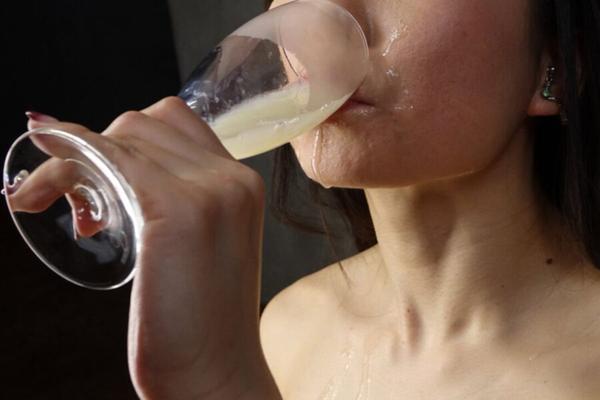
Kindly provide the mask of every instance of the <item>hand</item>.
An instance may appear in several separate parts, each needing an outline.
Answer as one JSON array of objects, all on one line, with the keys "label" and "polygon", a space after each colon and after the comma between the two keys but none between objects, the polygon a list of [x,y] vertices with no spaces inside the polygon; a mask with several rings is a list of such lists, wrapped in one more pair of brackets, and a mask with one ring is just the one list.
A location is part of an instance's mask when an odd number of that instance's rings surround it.
[{"label": "hand", "polygon": [[[257,173],[233,159],[210,129],[178,98],[170,97],[140,112],[128,112],[119,116],[100,136],[77,124],[30,120],[30,128],[51,127],[77,135],[97,148],[116,166],[136,193],[144,218],[143,244],[132,289],[128,342],[130,372],[137,391],[142,398],[163,399],[193,399],[280,398],[263,356],[258,334],[261,253],[264,205],[264,183]],[[68,191],[70,177],[67,170],[57,173],[42,167],[31,175],[14,195],[20,209],[32,212],[42,211]],[[80,234],[89,235],[98,229],[81,220],[77,228]],[[59,151],[46,142],[45,152]]]}]

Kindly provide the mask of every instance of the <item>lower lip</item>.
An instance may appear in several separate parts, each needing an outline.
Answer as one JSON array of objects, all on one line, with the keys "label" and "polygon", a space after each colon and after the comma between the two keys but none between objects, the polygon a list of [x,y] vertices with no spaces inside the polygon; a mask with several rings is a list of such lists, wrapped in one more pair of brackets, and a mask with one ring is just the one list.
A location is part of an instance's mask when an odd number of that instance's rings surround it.
[{"label": "lower lip", "polygon": [[342,118],[345,116],[363,115],[367,115],[371,113],[375,108],[375,107],[369,104],[364,103],[357,101],[351,100],[347,100],[334,114],[333,113],[327,121]]}]

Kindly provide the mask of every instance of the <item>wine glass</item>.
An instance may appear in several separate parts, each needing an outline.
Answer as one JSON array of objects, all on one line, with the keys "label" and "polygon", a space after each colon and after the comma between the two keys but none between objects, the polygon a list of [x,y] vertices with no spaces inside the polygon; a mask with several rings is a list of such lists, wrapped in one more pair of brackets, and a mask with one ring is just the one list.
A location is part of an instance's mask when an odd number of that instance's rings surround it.
[{"label": "wine glass", "polygon": [[[346,101],[364,80],[368,65],[368,49],[365,36],[358,22],[346,9],[327,0],[296,0],[261,14],[230,34],[204,58],[178,94],[196,114],[208,123],[230,153],[238,160],[269,151],[312,129],[324,121]],[[135,194],[119,171],[102,153],[80,138],[67,132],[49,128],[39,128],[24,133],[12,145],[5,159],[3,178],[5,197],[14,222],[25,241],[42,262],[65,279],[87,288],[107,290],[123,286],[134,276],[144,222]],[[36,207],[34,193],[24,204],[20,188],[42,176],[50,179],[60,176],[60,185],[45,185],[56,200],[50,207]],[[81,234],[86,231],[94,233],[89,235]]]}]

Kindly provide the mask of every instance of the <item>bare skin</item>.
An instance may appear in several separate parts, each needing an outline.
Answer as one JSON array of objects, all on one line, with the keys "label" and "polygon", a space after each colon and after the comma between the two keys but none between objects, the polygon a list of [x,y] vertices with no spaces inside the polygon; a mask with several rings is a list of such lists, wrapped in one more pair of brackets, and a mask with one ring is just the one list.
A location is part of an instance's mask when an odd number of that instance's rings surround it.
[{"label": "bare skin", "polygon": [[350,278],[348,283],[336,263],[292,285],[273,300],[264,313],[261,328],[262,344],[271,370],[284,399],[600,399],[600,274],[571,240],[555,214],[546,207],[533,188],[531,171],[532,147],[529,117],[558,114],[559,106],[540,97],[547,66],[553,63],[546,48],[532,38],[530,1],[482,2],[429,0],[411,1],[340,1],[356,14],[368,33],[374,68],[355,98],[369,104],[339,114],[320,127],[319,158],[312,161],[316,132],[302,136],[292,143],[306,175],[325,186],[364,188],[379,244],[341,263]]},{"label": "bare skin", "polygon": [[[353,98],[358,102],[320,126],[292,143],[307,176],[324,185],[365,189],[378,240],[378,245],[343,262],[349,282],[334,264],[282,291],[269,305],[258,327],[264,184],[258,175],[231,157],[212,131],[178,98],[167,98],[142,111],[124,113],[99,135],[82,126],[49,118],[29,120],[29,128],[48,127],[67,131],[91,143],[118,167],[138,197],[145,223],[132,298],[129,326],[129,367],[137,393],[142,399],[412,399],[600,399],[600,276],[570,239],[555,214],[545,208],[532,185],[530,117],[558,114],[560,106],[539,97],[551,53],[532,37],[531,0],[340,0],[366,29],[371,51],[371,71]],[[10,198],[13,208],[38,213],[70,190],[73,169],[39,167]],[[60,143],[42,139],[38,145],[57,158],[65,158]],[[80,220],[77,230],[87,236],[99,228]],[[311,158],[317,137],[318,159]]]},{"label": "bare skin", "polygon": [[[263,316],[261,328],[263,346],[271,372],[284,399],[548,399],[598,399],[600,392],[598,377],[600,366],[600,324],[598,295],[600,282],[597,272],[559,273],[566,278],[543,289],[520,292],[519,300],[493,304],[469,303],[472,314],[446,311],[448,294],[435,296],[430,302],[439,304],[440,310],[426,314],[414,302],[401,304],[400,295],[379,284],[381,259],[378,246],[343,262],[354,286],[349,288],[336,264],[305,278],[283,291],[268,307]],[[515,289],[498,283],[497,292],[506,295]],[[511,308],[514,314],[498,316]]]},{"label": "bare skin", "polygon": [[337,263],[296,283],[273,300],[264,313],[262,323],[262,341],[270,368],[285,399],[416,399],[597,399],[600,394],[600,272],[579,256],[551,215],[546,215],[525,200],[535,198],[527,189],[527,179],[518,177],[513,150],[523,145],[515,142],[490,168],[463,179],[412,188],[402,193],[393,189],[370,189],[367,193],[379,241],[378,245],[341,263],[349,278],[345,279]]}]

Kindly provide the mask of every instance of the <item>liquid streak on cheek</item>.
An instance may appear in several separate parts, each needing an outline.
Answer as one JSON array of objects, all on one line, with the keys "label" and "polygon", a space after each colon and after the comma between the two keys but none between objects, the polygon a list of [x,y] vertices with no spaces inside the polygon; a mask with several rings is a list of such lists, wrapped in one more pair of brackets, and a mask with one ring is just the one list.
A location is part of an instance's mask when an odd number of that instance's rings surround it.
[{"label": "liquid streak on cheek", "polygon": [[386,74],[391,81],[400,76],[394,67],[390,67],[386,72]]},{"label": "liquid streak on cheek", "polygon": [[392,49],[400,38],[405,37],[408,30],[407,24],[402,23],[398,23],[397,27],[394,27],[391,33],[386,47],[382,54],[383,57],[387,57],[391,53]]},{"label": "liquid streak on cheek", "polygon": [[410,91],[407,89],[403,89],[402,92],[402,96],[400,99],[399,103],[398,103],[392,108],[396,111],[411,111],[415,109],[414,105],[409,101]]},{"label": "liquid streak on cheek", "polygon": [[[398,41],[401,39],[406,39],[408,31],[408,26],[403,22],[396,22],[396,26],[392,30],[387,43],[386,47],[382,53],[382,57],[386,58],[394,53],[393,49],[397,47]],[[396,68],[396,64],[391,64],[385,72],[387,78],[390,83],[397,81],[400,77],[400,74]],[[398,111],[410,109],[411,110],[415,108],[413,106],[405,104],[407,101],[404,96],[408,94],[408,92],[405,88],[403,91],[403,97],[400,102],[404,103],[396,106],[393,108]]]}]

